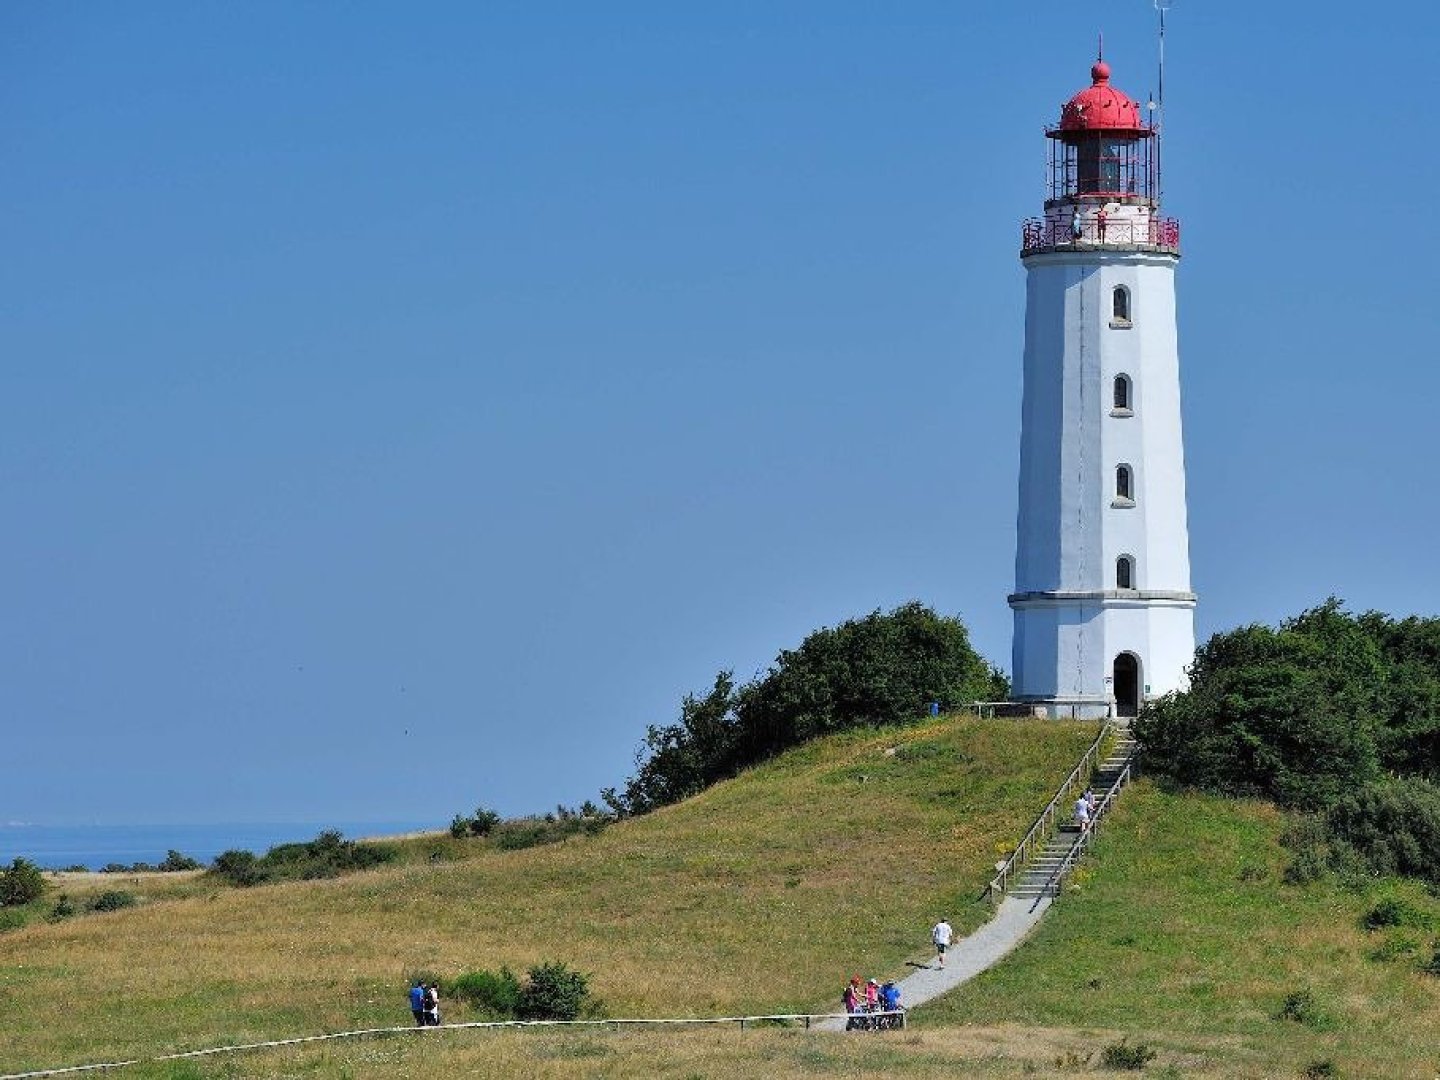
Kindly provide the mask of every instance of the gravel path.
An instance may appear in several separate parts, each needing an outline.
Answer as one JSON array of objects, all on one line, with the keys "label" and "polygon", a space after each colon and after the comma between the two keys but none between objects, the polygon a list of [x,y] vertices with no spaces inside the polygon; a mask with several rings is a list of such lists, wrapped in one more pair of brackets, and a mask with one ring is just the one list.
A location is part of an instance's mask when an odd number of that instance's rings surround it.
[{"label": "gravel path", "polygon": [[[962,984],[995,964],[1019,945],[1036,926],[1050,905],[1050,898],[1041,899],[1037,906],[1035,900],[1006,897],[999,904],[993,918],[967,937],[957,938],[947,953],[946,967],[939,968],[932,957],[929,967],[921,968],[897,982],[902,994],[902,1002],[907,1009],[920,1005]],[[823,1030],[844,1031],[845,1021],[839,1018],[816,1026]]]}]

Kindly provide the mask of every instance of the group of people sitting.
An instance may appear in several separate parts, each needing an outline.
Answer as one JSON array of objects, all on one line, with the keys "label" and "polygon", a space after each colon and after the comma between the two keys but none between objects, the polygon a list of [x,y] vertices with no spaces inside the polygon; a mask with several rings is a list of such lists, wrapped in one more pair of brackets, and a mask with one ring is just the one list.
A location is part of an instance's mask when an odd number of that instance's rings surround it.
[{"label": "group of people sitting", "polygon": [[873,978],[863,983],[859,974],[853,976],[842,993],[842,1002],[848,1017],[846,1030],[865,1029],[877,1029],[903,1026],[900,988],[890,980],[881,985]]}]

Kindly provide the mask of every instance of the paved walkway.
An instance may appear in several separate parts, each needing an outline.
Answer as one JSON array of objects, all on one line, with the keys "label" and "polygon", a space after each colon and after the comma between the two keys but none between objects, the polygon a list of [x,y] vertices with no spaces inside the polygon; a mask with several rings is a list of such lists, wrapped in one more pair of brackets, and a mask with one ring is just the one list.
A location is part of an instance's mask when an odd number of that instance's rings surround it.
[{"label": "paved walkway", "polygon": [[[936,966],[932,956],[931,967],[919,969],[897,982],[902,994],[902,1003],[908,1009],[924,1003],[962,984],[995,964],[1019,945],[1036,926],[1051,904],[1051,898],[1042,898],[1037,905],[1034,899],[1005,897],[997,907],[994,917],[968,937],[958,938],[948,951],[946,965],[943,969]],[[839,1019],[816,1026],[823,1030],[844,1031],[846,1021]]]}]

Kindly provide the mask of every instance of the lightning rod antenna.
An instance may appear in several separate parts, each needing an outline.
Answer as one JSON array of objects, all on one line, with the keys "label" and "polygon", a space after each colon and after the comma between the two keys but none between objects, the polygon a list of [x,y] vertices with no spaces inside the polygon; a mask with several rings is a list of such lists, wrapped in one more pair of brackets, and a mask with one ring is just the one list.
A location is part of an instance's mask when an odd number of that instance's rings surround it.
[{"label": "lightning rod antenna", "polygon": [[1152,0],[1154,7],[1158,14],[1158,86],[1157,99],[1151,103],[1152,123],[1155,133],[1156,147],[1155,151],[1156,177],[1156,199],[1157,203],[1163,200],[1163,175],[1161,167],[1164,123],[1164,102],[1165,14],[1173,5],[1174,0]]}]

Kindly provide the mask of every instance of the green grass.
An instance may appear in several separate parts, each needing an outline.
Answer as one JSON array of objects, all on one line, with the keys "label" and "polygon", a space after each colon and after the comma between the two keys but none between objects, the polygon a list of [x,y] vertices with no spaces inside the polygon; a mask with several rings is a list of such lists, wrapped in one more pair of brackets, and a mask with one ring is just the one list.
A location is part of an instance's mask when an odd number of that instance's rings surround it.
[{"label": "green grass", "polygon": [[1288,887],[1280,881],[1287,855],[1277,840],[1284,820],[1270,804],[1166,793],[1142,782],[1122,798],[1074,883],[1031,939],[1011,959],[917,1014],[923,1025],[1018,1023],[1039,1028],[1090,1029],[1129,1033],[1163,1047],[1161,1062],[1229,1064],[1239,1075],[1296,1076],[1315,1061],[1332,1060],[1341,1076],[1432,1077],[1440,1074],[1440,980],[1419,970],[1424,949],[1386,948],[1385,941],[1422,937],[1413,929],[1367,931],[1364,922],[1379,900],[1388,897],[1426,926],[1440,914],[1440,902],[1415,884],[1383,880],[1352,889],[1333,882]]},{"label": "green grass", "polygon": [[[834,1008],[840,981],[851,973],[904,974],[906,961],[928,957],[927,927],[942,913],[966,933],[987,914],[973,897],[1094,736],[1090,726],[950,720],[908,729],[848,734],[803,748],[682,804],[556,845],[513,852],[441,835],[400,841],[402,864],[343,878],[233,891],[198,878],[170,880],[140,908],[0,933],[0,1073],[408,1021],[403,976],[562,961],[585,972],[612,1016],[730,1015]],[[1426,973],[1440,933],[1440,899],[1405,881],[1284,886],[1283,816],[1269,804],[1167,794],[1143,781],[1124,795],[1068,890],[1029,942],[996,969],[917,1013],[903,1035],[838,1036],[800,1030],[446,1031],[329,1043],[134,1068],[123,1075],[158,1080],[456,1075],[570,1077],[894,1076],[1259,1078],[1317,1076],[1435,1079],[1440,1073],[1440,975]],[[1126,1040],[1158,1051],[1143,1073],[1103,1069],[1104,1050]],[[446,1021],[472,1018],[446,1002]]]},{"label": "green grass", "polygon": [[[0,1072],[405,1022],[404,977],[420,970],[451,976],[479,968],[523,970],[554,959],[591,974],[591,988],[614,1015],[678,1016],[797,1011],[832,1006],[850,972],[903,974],[905,959],[926,954],[928,927],[943,913],[961,929],[979,924],[986,910],[975,902],[999,850],[1013,842],[1095,734],[1092,726],[946,720],[905,729],[848,733],[795,751],[676,806],[556,845],[512,852],[435,837],[406,841],[407,863],[339,878],[237,890],[194,878],[187,897],[0,934]],[[34,1007],[59,989],[64,1002],[56,1009]],[[446,1020],[468,1018],[451,1005]]]}]

